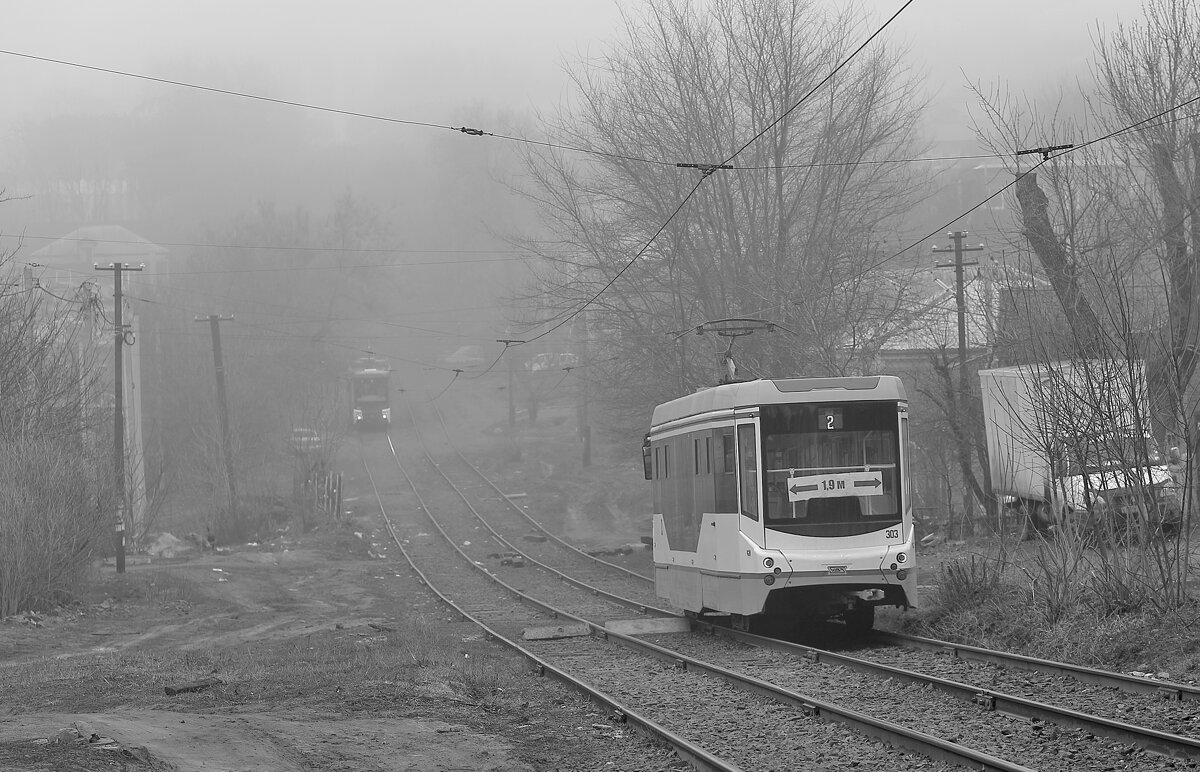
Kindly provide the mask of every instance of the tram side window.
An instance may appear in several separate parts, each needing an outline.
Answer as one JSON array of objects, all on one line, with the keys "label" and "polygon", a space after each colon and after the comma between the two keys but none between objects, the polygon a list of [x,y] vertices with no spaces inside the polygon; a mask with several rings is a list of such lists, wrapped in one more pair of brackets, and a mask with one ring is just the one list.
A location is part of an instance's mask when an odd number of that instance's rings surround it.
[{"label": "tram side window", "polygon": [[695,505],[695,476],[691,470],[695,467],[695,459],[691,457],[695,449],[688,435],[682,435],[672,439],[672,444],[675,448],[673,472],[677,512],[690,522],[693,518],[697,520]]},{"label": "tram side window", "polygon": [[715,511],[725,513],[734,513],[738,511],[736,477],[735,448],[733,428],[714,429],[714,440],[716,444],[717,455],[714,479],[715,491]]},{"label": "tram side window", "polygon": [[758,466],[755,427],[751,425],[742,425],[737,427],[740,490],[742,514],[757,520],[759,516],[758,483]]},{"label": "tram side window", "polygon": [[670,479],[670,459],[671,439],[661,444],[653,447],[653,473],[656,510],[668,516],[675,515],[678,504],[678,498],[675,484],[666,482]]},{"label": "tram side window", "polygon": [[694,456],[694,474],[691,481],[691,501],[693,512],[701,515],[718,511],[716,505],[712,458],[712,435],[710,429],[691,433],[687,436],[691,440]]}]

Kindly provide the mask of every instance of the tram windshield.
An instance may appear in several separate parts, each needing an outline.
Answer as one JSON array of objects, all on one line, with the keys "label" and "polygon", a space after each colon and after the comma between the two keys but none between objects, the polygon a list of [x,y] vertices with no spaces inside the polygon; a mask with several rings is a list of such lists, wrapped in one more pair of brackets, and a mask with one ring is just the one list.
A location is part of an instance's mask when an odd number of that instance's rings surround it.
[{"label": "tram windshield", "polygon": [[763,406],[761,410],[762,454],[764,477],[764,521],[767,528],[801,535],[829,537],[857,535],[876,531],[900,523],[902,510],[899,462],[897,403],[852,402]]},{"label": "tram windshield", "polygon": [[388,379],[386,375],[370,377],[359,377],[352,380],[353,396],[356,401],[366,401],[371,402],[386,401],[388,394]]}]

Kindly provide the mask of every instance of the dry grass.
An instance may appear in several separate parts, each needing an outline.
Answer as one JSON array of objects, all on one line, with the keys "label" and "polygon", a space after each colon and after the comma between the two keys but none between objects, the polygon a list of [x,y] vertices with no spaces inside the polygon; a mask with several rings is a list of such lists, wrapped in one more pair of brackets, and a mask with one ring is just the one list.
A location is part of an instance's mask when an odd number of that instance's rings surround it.
[{"label": "dry grass", "polygon": [[[1181,680],[1200,679],[1200,606],[1195,600],[1163,611],[1128,589],[1140,576],[1127,564],[1141,553],[1120,553],[1119,559],[1098,560],[1094,549],[1081,549],[1069,543],[1033,541],[1014,546],[982,541],[972,545],[975,555],[944,551],[931,553],[920,558],[937,590],[922,598],[926,601],[918,612],[904,615],[898,623],[906,632],[1110,669],[1164,671]],[[1005,555],[1003,571],[998,570],[998,559],[984,555]],[[1194,598],[1200,587],[1191,588]]]}]

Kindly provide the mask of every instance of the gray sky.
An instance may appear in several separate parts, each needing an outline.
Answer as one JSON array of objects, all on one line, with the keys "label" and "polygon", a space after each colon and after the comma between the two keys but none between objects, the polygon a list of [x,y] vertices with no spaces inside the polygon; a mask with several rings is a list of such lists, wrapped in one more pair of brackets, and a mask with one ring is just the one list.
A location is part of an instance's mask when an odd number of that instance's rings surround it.
[{"label": "gray sky", "polygon": [[[428,0],[355,0],[334,4],[304,0],[211,0],[185,4],[158,0],[43,0],[6,4],[0,42],[3,49],[181,80],[204,80],[205,84],[224,88],[269,90],[272,96],[431,122],[463,121],[465,108],[476,105],[521,110],[553,104],[566,92],[561,59],[601,51],[621,27],[621,7],[636,11],[642,4],[633,0]],[[1095,24],[1114,27],[1118,13],[1128,20],[1141,13],[1137,0],[974,0],[916,0],[885,33],[912,46],[913,65],[929,72],[928,87],[937,94],[938,139],[967,136],[959,122],[966,99],[963,74],[991,85],[999,81],[1035,94],[1051,92],[1057,83],[1085,75]],[[35,114],[76,100],[124,102],[147,90],[148,84],[64,66],[0,56],[0,97],[8,115]],[[870,21],[878,24],[901,5],[901,0],[864,0]],[[211,81],[223,62],[233,71],[261,72],[261,83]]]}]

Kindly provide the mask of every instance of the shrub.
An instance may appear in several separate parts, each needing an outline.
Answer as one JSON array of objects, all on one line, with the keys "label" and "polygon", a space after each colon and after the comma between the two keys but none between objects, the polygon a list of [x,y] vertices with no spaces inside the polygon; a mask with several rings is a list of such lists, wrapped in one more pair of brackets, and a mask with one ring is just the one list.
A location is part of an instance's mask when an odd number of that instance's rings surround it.
[{"label": "shrub", "polygon": [[0,445],[0,617],[24,610],[43,607],[74,596],[88,566],[110,531],[104,524],[111,524],[111,507],[104,506],[85,470],[91,466],[78,451],[61,440],[19,438]]},{"label": "shrub", "polygon": [[945,562],[940,566],[938,574],[937,604],[945,611],[950,612],[977,607],[1001,594],[1004,569],[1004,563],[1001,559],[972,555],[967,559],[960,558]]}]

